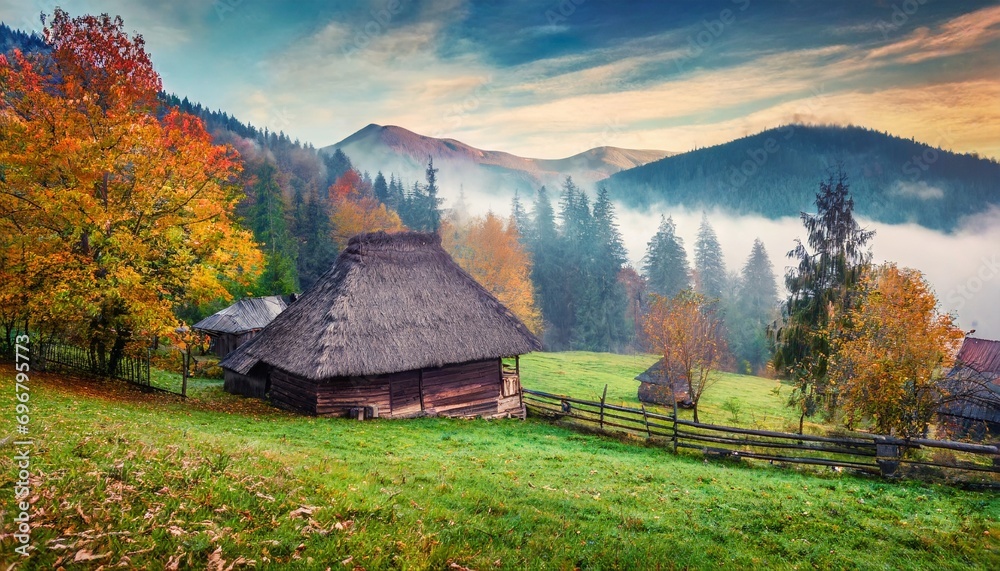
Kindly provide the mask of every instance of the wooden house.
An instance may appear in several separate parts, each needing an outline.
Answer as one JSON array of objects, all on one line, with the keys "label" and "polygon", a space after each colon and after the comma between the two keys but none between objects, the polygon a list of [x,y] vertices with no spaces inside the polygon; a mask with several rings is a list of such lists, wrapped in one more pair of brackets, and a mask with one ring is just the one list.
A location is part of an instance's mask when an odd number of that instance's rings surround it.
[{"label": "wooden house", "polygon": [[[225,371],[227,391],[251,395],[266,393],[275,405],[309,414],[340,416],[365,412],[369,415],[395,418],[428,415],[500,417],[524,415],[517,356],[540,349],[540,343],[524,324],[452,260],[441,246],[440,237],[434,234],[377,232],[353,237],[332,267],[315,285],[248,343],[229,355],[221,364]],[[502,362],[512,356],[514,365],[507,370]]]},{"label": "wooden house", "polygon": [[[685,408],[689,408],[693,406],[689,396],[689,389],[687,383],[680,374],[669,374],[664,359],[660,359],[644,372],[634,378],[640,382],[638,390],[638,397],[640,401],[655,404],[659,404],[672,407],[671,396],[675,399],[678,406]],[[671,381],[673,385],[673,391],[671,391]]]},{"label": "wooden house", "polygon": [[965,337],[956,359],[956,363],[942,383],[945,400],[938,412],[943,423],[954,433],[960,436],[968,436],[981,439],[987,435],[1000,435],[1000,341]]},{"label": "wooden house", "polygon": [[191,329],[207,334],[211,340],[210,350],[221,358],[225,358],[228,354],[252,338],[288,306],[283,296],[271,296],[267,297],[242,299],[230,306],[194,324]]}]

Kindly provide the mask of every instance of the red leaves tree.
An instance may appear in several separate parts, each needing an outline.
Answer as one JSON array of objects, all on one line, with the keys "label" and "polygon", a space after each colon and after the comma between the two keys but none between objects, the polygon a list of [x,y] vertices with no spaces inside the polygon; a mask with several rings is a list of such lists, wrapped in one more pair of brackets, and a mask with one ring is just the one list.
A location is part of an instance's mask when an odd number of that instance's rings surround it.
[{"label": "red leaves tree", "polygon": [[139,36],[128,37],[119,18],[87,16],[72,18],[58,8],[44,36],[53,49],[47,54],[0,56],[0,129],[0,157],[4,181],[0,189],[0,255],[14,263],[0,271],[0,297],[18,299],[17,319],[25,325],[90,346],[97,363],[110,372],[129,347],[142,347],[154,336],[170,331],[177,325],[173,309],[183,303],[228,296],[227,286],[249,284],[260,270],[261,257],[249,233],[239,228],[231,215],[239,196],[232,181],[241,166],[232,148],[213,145],[200,120],[172,109],[158,110],[156,98],[161,85]]}]

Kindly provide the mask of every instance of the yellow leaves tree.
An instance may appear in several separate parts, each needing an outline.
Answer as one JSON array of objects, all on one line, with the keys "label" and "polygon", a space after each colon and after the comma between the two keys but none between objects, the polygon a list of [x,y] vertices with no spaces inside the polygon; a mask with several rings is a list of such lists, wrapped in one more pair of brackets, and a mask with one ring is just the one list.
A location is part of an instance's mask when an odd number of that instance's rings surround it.
[{"label": "yellow leaves tree", "polygon": [[229,297],[227,286],[248,286],[260,271],[262,258],[249,232],[240,229],[231,215],[239,195],[233,181],[241,166],[232,148],[214,145],[200,120],[171,109],[161,109],[156,98],[161,86],[139,36],[128,37],[119,18],[88,16],[73,18],[58,8],[44,34],[52,50],[47,54],[0,56],[0,173],[0,246],[3,259],[13,262],[0,279],[4,299],[12,296],[24,303],[23,324],[87,345],[101,366],[111,371],[129,347],[139,348],[177,325],[173,309],[183,303],[197,303],[209,297]]},{"label": "yellow leaves tree", "polygon": [[472,218],[465,225],[455,220],[442,220],[440,231],[443,246],[460,266],[489,291],[529,328],[534,333],[540,333],[541,317],[534,299],[530,257],[521,244],[516,226],[512,220],[504,221],[491,212],[484,217]]},{"label": "yellow leaves tree", "polygon": [[940,313],[935,295],[919,271],[887,264],[867,274],[859,285],[859,302],[851,309],[834,317],[835,327],[831,333],[832,355],[830,366],[830,380],[839,386],[849,425],[870,418],[877,433],[915,436],[924,433],[943,398],[947,398],[938,382],[943,368],[951,365],[963,335],[950,315]]},{"label": "yellow leaves tree", "polygon": [[663,356],[667,374],[673,377],[680,376],[686,382],[693,407],[694,422],[698,422],[698,404],[705,390],[714,384],[718,378],[712,373],[720,367],[729,355],[720,317],[716,313],[715,304],[704,296],[689,290],[683,290],[670,299],[651,293],[649,310],[642,320],[642,328],[651,351]]},{"label": "yellow leaves tree", "polygon": [[360,233],[379,231],[395,232],[402,231],[405,227],[396,212],[390,210],[376,199],[369,188],[354,169],[350,169],[330,187],[329,192],[332,208],[331,221],[334,241],[340,249],[344,248],[351,237]]}]

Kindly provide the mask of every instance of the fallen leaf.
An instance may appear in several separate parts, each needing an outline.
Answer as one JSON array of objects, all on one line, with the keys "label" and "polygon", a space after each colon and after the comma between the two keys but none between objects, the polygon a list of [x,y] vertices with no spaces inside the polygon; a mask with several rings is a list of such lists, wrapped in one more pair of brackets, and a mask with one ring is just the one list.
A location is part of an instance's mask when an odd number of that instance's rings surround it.
[{"label": "fallen leaf", "polygon": [[81,549],[75,554],[74,558],[74,562],[87,561],[102,559],[110,556],[110,553],[98,554],[94,554],[87,549]]},{"label": "fallen leaf", "polygon": [[317,508],[310,506],[303,506],[297,509],[290,512],[289,517],[294,518],[312,515]]}]

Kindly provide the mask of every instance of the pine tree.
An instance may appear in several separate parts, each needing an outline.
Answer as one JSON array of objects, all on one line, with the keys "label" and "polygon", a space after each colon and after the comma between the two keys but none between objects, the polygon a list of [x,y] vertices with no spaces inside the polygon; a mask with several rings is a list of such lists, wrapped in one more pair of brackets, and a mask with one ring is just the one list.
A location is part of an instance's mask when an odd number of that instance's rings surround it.
[{"label": "pine tree", "polygon": [[511,218],[513,219],[522,243],[527,245],[531,240],[531,222],[517,191],[516,190],[511,204]]},{"label": "pine tree", "polygon": [[530,237],[528,241],[528,249],[533,261],[531,276],[537,295],[537,303],[542,313],[544,337],[544,342],[547,347],[552,347],[554,335],[552,333],[553,316],[558,312],[560,306],[558,269],[559,257],[557,252],[558,242],[558,232],[555,220],[555,214],[546,187],[542,186],[538,191],[534,203]]},{"label": "pine tree", "polygon": [[378,171],[372,185],[374,197],[381,203],[389,206],[389,189],[385,178],[382,172]]},{"label": "pine tree", "polygon": [[786,319],[775,335],[776,346],[774,364],[778,373],[795,381],[796,386],[788,403],[800,410],[800,432],[804,417],[814,415],[824,404],[829,411],[835,404],[836,392],[827,384],[827,370],[830,353],[828,329],[830,311],[842,313],[850,307],[852,287],[857,283],[870,263],[871,253],[868,245],[875,232],[861,228],[853,216],[854,204],[845,175],[842,171],[820,183],[820,189],[816,196],[817,214],[801,213],[801,219],[808,233],[808,248],[799,241],[788,256],[799,263],[786,276],[786,286],[790,293],[785,305]]},{"label": "pine tree", "polygon": [[286,208],[281,189],[276,179],[277,173],[276,167],[268,162],[260,164],[252,173],[254,183],[249,187],[253,201],[248,218],[248,222],[256,240],[263,244],[266,263],[264,271],[253,288],[256,295],[271,295],[292,293],[298,289],[296,265],[297,249],[286,220]]},{"label": "pine tree", "polygon": [[672,218],[661,218],[661,222],[657,232],[648,244],[643,269],[650,291],[664,297],[674,297],[681,291],[690,288],[690,269],[682,238],[676,235],[676,228]]},{"label": "pine tree", "polygon": [[426,181],[425,194],[424,215],[426,222],[424,231],[437,232],[440,226],[441,212],[440,214],[441,199],[438,198],[437,173],[439,169],[434,168],[433,163],[433,158],[429,157],[428,165],[426,171]]},{"label": "pine tree", "polygon": [[714,230],[707,219],[707,215],[703,215],[695,246],[695,256],[696,290],[710,299],[721,299],[726,285],[727,278],[725,265],[721,248]]},{"label": "pine tree", "polygon": [[764,367],[771,356],[766,334],[767,328],[777,317],[777,286],[771,261],[762,242],[756,238],[750,254],[737,279],[736,291],[727,301],[726,320],[731,350],[746,373],[757,373]]}]

